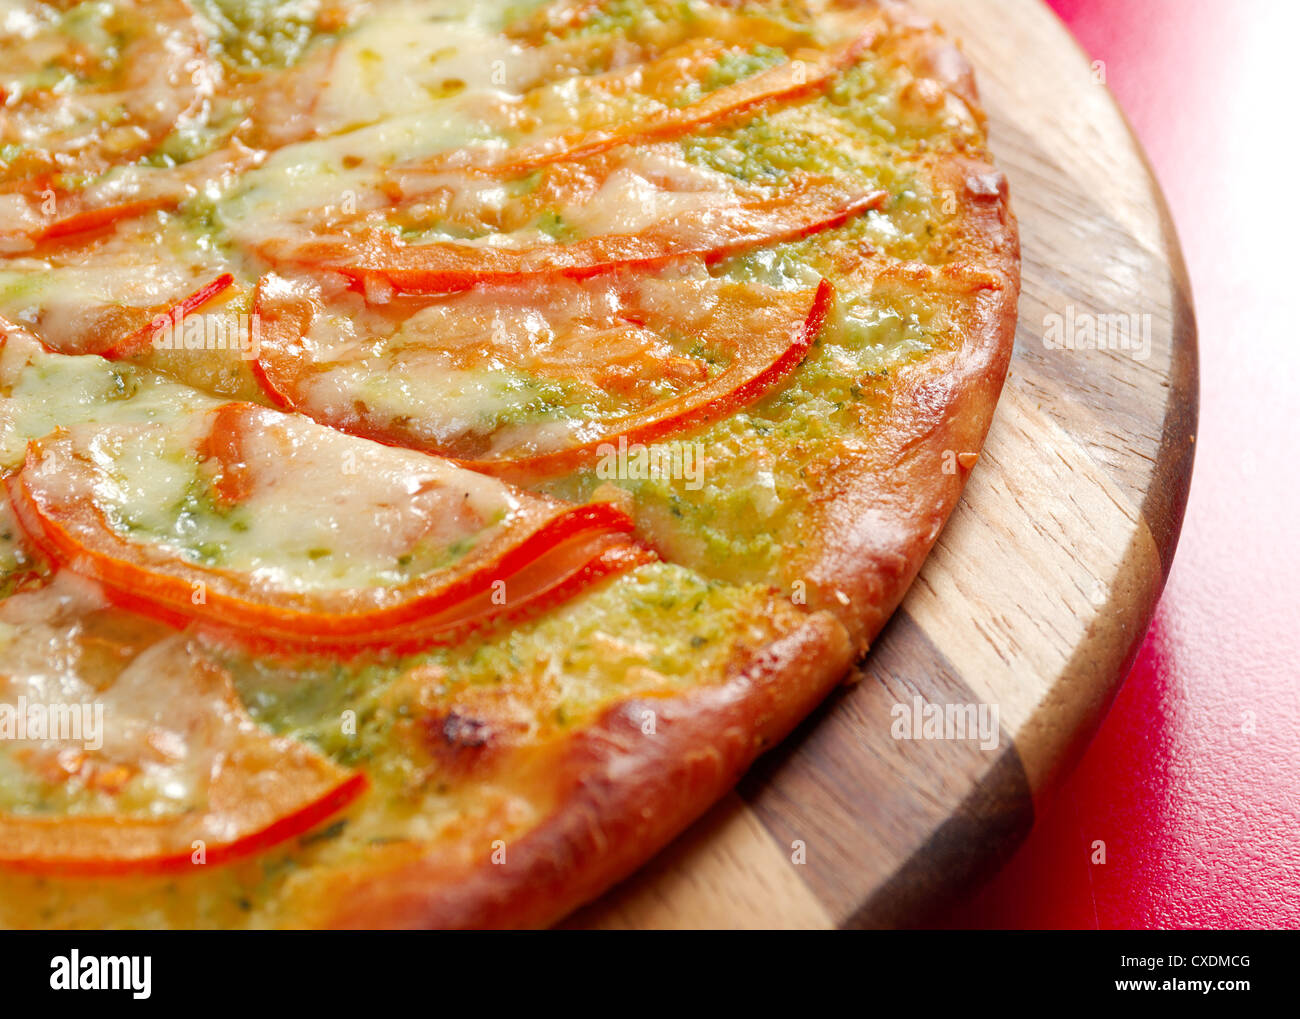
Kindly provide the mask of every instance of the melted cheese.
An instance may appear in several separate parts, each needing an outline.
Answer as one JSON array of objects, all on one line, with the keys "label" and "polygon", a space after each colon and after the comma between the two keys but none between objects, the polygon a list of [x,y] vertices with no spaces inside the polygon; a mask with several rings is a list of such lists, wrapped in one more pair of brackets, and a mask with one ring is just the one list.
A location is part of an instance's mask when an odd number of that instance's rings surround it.
[{"label": "melted cheese", "polygon": [[329,81],[316,106],[319,128],[325,133],[348,130],[386,118],[419,112],[451,100],[458,108],[488,110],[515,97],[535,81],[546,67],[545,54],[508,40],[481,24],[451,20],[448,3],[406,3],[386,4],[338,45]]},{"label": "melted cheese", "polygon": [[[207,785],[218,760],[221,727],[240,724],[232,714],[228,692],[194,681],[193,654],[186,641],[160,627],[143,630],[156,642],[138,651],[127,643],[119,650],[126,664],[109,648],[101,648],[106,605],[96,586],[65,572],[44,590],[13,596],[0,605],[0,652],[5,660],[0,676],[0,702],[15,712],[20,704],[29,716],[45,715],[47,728],[43,733],[33,727],[0,742],[0,812],[19,810],[36,794],[60,812],[172,818],[206,807]],[[56,783],[60,774],[71,779],[61,787]]]},{"label": "melted cheese", "polygon": [[223,506],[212,486],[223,470],[202,453],[214,426],[211,412],[178,417],[163,424],[85,425],[71,429],[67,439],[53,444],[24,475],[53,503],[70,503],[90,497],[117,534],[200,565],[241,572],[270,591],[299,591],[352,589],[398,585],[453,564],[508,523],[522,504],[502,483],[417,453],[380,446],[305,421],[265,411],[240,423],[239,455],[251,473],[251,491],[232,506]]},{"label": "melted cheese", "polygon": [[384,203],[382,170],[395,162],[452,148],[484,136],[490,130],[483,122],[455,109],[438,109],[396,117],[332,137],[288,146],[273,154],[263,166],[244,175],[218,206],[216,219],[233,240],[253,248],[266,239],[292,231],[297,223],[380,207]]},{"label": "melted cheese", "polygon": [[0,384],[7,396],[0,404],[0,467],[9,470],[20,464],[29,442],[46,436],[56,428],[86,423],[115,423],[176,420],[197,409],[216,406],[219,401],[193,389],[131,366],[114,364],[96,356],[73,357],[43,352],[34,340],[15,330],[9,332],[0,355]]},{"label": "melted cheese", "polygon": [[[378,434],[467,460],[535,456],[617,435],[621,422],[698,391],[737,362],[750,363],[756,375],[800,338],[810,304],[808,288],[799,296],[751,284],[718,284],[697,263],[678,279],[656,279],[621,273],[584,280],[481,287],[405,310],[397,326],[350,294],[320,305],[302,342],[263,349],[264,370],[295,407],[323,422],[363,434]],[[268,299],[297,292],[288,280],[264,285]],[[733,377],[713,398],[739,388],[751,378]],[[759,349],[772,354],[747,361],[746,355]],[[320,291],[298,286],[315,303]]]}]

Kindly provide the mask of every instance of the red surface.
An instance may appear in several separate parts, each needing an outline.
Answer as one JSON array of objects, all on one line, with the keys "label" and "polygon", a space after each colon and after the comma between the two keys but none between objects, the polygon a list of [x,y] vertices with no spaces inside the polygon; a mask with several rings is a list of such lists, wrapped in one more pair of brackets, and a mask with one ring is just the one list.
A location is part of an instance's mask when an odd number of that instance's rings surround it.
[{"label": "red surface", "polygon": [[[1167,193],[1192,279],[1200,331],[1201,413],[1194,476],[1181,541],[1158,612],[1134,669],[1076,772],[1041,815],[1027,843],[1001,874],[947,919],[954,926],[1051,928],[1300,927],[1300,564],[1297,516],[1300,511],[1300,348],[1295,309],[1300,296],[1300,204],[1295,81],[1300,14],[1291,0],[1051,0],[1089,54],[1106,63],[1107,83],[1125,109]],[[1091,863],[1093,840],[1105,841],[1106,863]]]}]

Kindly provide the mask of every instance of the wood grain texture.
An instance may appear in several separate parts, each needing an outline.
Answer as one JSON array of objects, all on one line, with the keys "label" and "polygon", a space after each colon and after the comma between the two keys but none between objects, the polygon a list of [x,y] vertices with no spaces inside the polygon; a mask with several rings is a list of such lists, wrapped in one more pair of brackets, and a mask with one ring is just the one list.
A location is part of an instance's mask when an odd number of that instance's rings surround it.
[{"label": "wood grain texture", "polygon": [[[849,684],[754,769],[737,790],[639,875],[569,920],[576,926],[728,927],[889,926],[923,923],[929,909],[1000,864],[1029,830],[1036,800],[1049,795],[1098,726],[1140,643],[1173,555],[1190,481],[1197,407],[1196,337],[1190,292],[1173,228],[1144,156],[1094,67],[1041,0],[913,0],[958,39],[976,67],[995,157],[1009,177],[1023,244],[1023,294],[1012,370],[983,453],[959,505],[906,599]],[[931,704],[996,704],[1001,728],[998,746],[983,749],[978,741],[894,740],[891,709],[918,696]],[[1150,355],[1119,349],[1051,349],[1043,340],[1050,315],[1150,315]]]}]

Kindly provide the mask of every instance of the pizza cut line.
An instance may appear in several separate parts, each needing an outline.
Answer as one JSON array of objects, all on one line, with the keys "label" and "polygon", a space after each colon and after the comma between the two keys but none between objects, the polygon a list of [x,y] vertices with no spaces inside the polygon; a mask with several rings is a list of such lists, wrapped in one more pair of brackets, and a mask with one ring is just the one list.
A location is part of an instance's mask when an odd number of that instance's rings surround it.
[{"label": "pizza cut line", "polygon": [[1019,284],[1018,240],[1003,176],[991,165],[970,66],[937,27],[894,0],[103,0],[2,0],[0,43],[0,925],[22,927],[547,926],[628,875],[702,813],[837,684],[898,604],[960,494],[1006,376]]}]

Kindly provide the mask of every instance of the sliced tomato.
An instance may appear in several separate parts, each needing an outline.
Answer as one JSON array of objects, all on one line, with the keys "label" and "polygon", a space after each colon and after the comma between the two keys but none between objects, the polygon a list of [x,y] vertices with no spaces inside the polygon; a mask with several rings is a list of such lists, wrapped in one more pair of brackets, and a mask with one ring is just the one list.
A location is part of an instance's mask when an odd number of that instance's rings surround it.
[{"label": "sliced tomato", "polygon": [[75,240],[82,241],[88,235],[98,235],[122,221],[139,217],[149,212],[174,205],[175,199],[156,196],[101,202],[89,201],[78,195],[55,195],[55,207],[60,211],[52,220],[43,214],[43,199],[20,190],[4,196],[9,202],[8,216],[0,232],[0,242],[16,250],[30,250],[39,246],[43,250]]},{"label": "sliced tomato", "polygon": [[[473,470],[521,480],[568,471],[592,460],[607,442],[647,443],[706,424],[760,398],[802,362],[823,325],[834,296],[829,283],[795,291],[703,278],[673,280],[614,274],[591,282],[543,282],[511,288],[485,288],[426,303],[387,336],[364,335],[334,346],[316,321],[329,322],[318,291],[274,277],[263,277],[254,302],[262,325],[261,349],[253,370],[272,401],[336,428],[383,442],[445,455]],[[533,378],[556,379],[574,388],[570,400],[588,408],[605,402],[619,408],[596,420],[586,413],[563,432],[553,410],[539,415],[535,435],[512,435],[506,427],[457,431],[465,416],[454,402],[438,400],[438,387],[468,368],[489,379],[508,366]],[[351,332],[359,319],[346,305],[334,310]],[[367,400],[378,386],[389,394],[385,404]],[[675,373],[679,383],[666,393],[662,384]],[[432,391],[417,393],[422,380]]]},{"label": "sliced tomato", "polygon": [[163,207],[169,203],[165,199],[149,198],[79,210],[54,220],[35,233],[33,240],[52,240],[103,228],[124,219],[136,217]]},{"label": "sliced tomato", "polygon": [[633,234],[606,234],[566,243],[517,247],[499,247],[450,242],[405,245],[388,230],[371,228],[352,234],[343,233],[305,239],[272,239],[259,251],[272,262],[337,271],[363,286],[369,292],[387,287],[410,294],[448,293],[478,285],[508,283],[531,277],[586,278],[621,266],[652,267],[678,258],[701,257],[712,260],[749,247],[799,238],[830,229],[885,202],[888,191],[863,192],[832,179],[803,176],[778,193],[737,198],[706,210],[668,216]]},{"label": "sliced tomato", "polygon": [[168,318],[173,326],[179,325],[185,316],[192,314],[229,289],[234,283],[234,276],[229,273],[224,273],[174,304],[152,309],[144,309],[143,313],[148,316],[148,322],[121,339],[100,350],[90,351],[111,360],[129,358],[148,351],[158,330],[160,319]]},{"label": "sliced tomato", "polygon": [[[699,128],[738,117],[767,104],[787,100],[821,90],[844,68],[850,66],[875,40],[878,31],[872,27],[847,44],[830,51],[801,51],[785,62],[739,82],[716,89],[694,103],[679,107],[669,106],[628,122],[590,130],[571,132],[515,148],[493,160],[482,148],[465,148],[439,154],[419,165],[422,170],[472,169],[498,176],[520,176],[552,162],[584,159],[621,145],[647,144],[679,137]],[[672,52],[648,67],[640,65],[616,73],[614,92],[627,90],[629,83],[657,77],[656,66],[682,64],[684,57]],[[603,82],[602,76],[583,83],[588,88],[599,89]]]},{"label": "sliced tomato", "polygon": [[[153,291],[160,281],[131,279],[120,287],[121,296],[88,301],[75,299],[62,306],[49,302],[42,305],[39,323],[41,345],[49,352],[74,355],[92,354],[115,360],[131,358],[149,352],[154,338],[164,318],[176,329],[185,319],[228,291],[234,284],[234,275],[223,273],[186,296],[157,305],[141,307],[122,300],[137,297],[136,290]],[[117,267],[106,263],[102,278],[109,281]]]},{"label": "sliced tomato", "polygon": [[[28,247],[37,246],[52,253],[71,243],[82,243],[118,225],[154,211],[175,209],[204,184],[258,165],[266,155],[235,140],[215,151],[188,162],[169,167],[120,166],[95,178],[77,190],[66,190],[49,174],[0,185],[0,195],[7,199],[7,217],[0,225],[0,239],[12,246],[18,238]],[[53,208],[47,211],[46,200],[53,200]]]},{"label": "sliced tomato", "polygon": [[[271,847],[308,830],[342,809],[367,787],[365,775],[346,770],[306,746],[263,730],[246,714],[229,676],[187,638],[143,628],[118,610],[82,612],[59,629],[48,619],[28,619],[8,649],[0,687],[27,699],[29,707],[42,702],[51,672],[59,672],[59,697],[75,696],[101,716],[99,738],[9,740],[0,751],[0,769],[11,779],[6,788],[62,786],[64,797],[89,801],[81,810],[50,816],[0,807],[0,866],[35,873],[94,876],[175,871],[197,864],[215,865]],[[123,803],[134,786],[153,791],[162,812],[141,811]],[[117,617],[110,648],[97,636],[97,616]],[[22,601],[40,602],[45,591],[10,598],[5,612],[23,611]]]},{"label": "sliced tomato", "polygon": [[[90,35],[69,29],[57,18],[41,18],[26,31],[0,34],[0,66],[20,80],[29,79],[0,113],[6,141],[39,137],[41,146],[30,146],[0,171],[0,181],[9,182],[75,166],[79,174],[104,172],[111,167],[133,162],[157,146],[182,120],[197,116],[215,95],[223,77],[220,63],[208,51],[208,35],[192,7],[184,0],[116,0],[99,6],[104,27]],[[78,88],[71,89],[32,82],[46,67],[78,67]]]},{"label": "sliced tomato", "polygon": [[[116,602],[167,621],[196,618],[206,624],[298,645],[348,647],[415,643],[510,612],[565,587],[618,545],[630,545],[631,519],[611,504],[570,505],[528,494],[433,457],[359,440],[297,417],[246,404],[232,404],[165,425],[86,426],[31,444],[23,469],[6,479],[18,518],[36,545],[59,563],[104,585]],[[208,494],[217,509],[174,523],[168,516],[151,531],[119,523],[141,504],[175,498],[165,487],[177,463],[189,463],[193,477],[182,490]],[[224,548],[221,565],[194,548]],[[233,510],[247,511],[236,525],[228,516]],[[132,464],[137,475],[121,475]]]},{"label": "sliced tomato", "polygon": [[[488,624],[531,617],[549,608],[563,604],[599,580],[659,561],[658,556],[646,546],[630,541],[620,532],[597,532],[562,541],[508,579],[509,604],[497,604],[494,591],[484,590],[444,611],[433,614],[418,625],[388,634],[382,642],[385,651],[395,654],[413,654],[435,645],[455,643]],[[247,652],[282,653],[287,645],[301,644],[301,640],[250,630],[235,632],[207,622],[197,624],[200,631],[216,642],[228,641]],[[349,656],[374,643],[334,642],[325,645],[336,655]],[[137,612],[150,613],[150,607],[122,597],[116,602]],[[184,626],[189,621],[177,614],[172,626]]]}]

